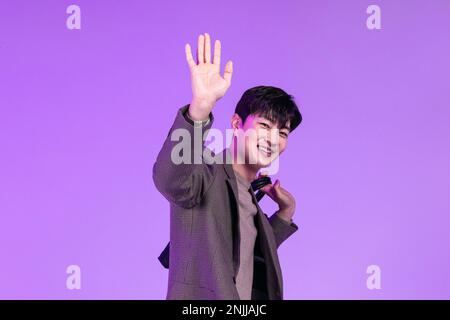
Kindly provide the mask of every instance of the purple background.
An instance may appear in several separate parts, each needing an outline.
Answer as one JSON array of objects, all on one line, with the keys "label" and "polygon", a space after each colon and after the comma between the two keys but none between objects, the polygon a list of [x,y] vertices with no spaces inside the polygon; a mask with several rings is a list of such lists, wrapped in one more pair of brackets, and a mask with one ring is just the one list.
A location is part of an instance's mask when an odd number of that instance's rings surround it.
[{"label": "purple background", "polygon": [[[156,259],[169,239],[169,204],[155,189],[151,176],[152,165],[179,107],[191,101],[190,79],[184,51],[186,41],[196,48],[197,34],[207,32],[223,43],[222,69],[229,58],[235,63],[232,86],[213,111],[216,119],[213,127],[224,130],[230,127],[230,119],[238,100],[246,88],[261,84],[279,86],[296,97],[305,121],[290,137],[289,146],[281,158],[279,177],[283,186],[295,195],[298,209],[294,219],[301,229],[279,248],[287,299],[375,299],[450,298],[450,147],[450,1],[226,1],[55,1],[0,1],[0,298],[121,299],[165,299],[167,272]],[[66,290],[66,266],[78,264],[82,271],[82,290]],[[381,6],[382,29],[370,31],[366,26],[366,7],[372,3]],[[66,7],[74,3],[81,7],[82,30],[66,29]],[[366,268],[373,263],[381,267],[381,290],[368,290]],[[269,198],[263,198],[262,207],[269,215],[277,209]]]}]

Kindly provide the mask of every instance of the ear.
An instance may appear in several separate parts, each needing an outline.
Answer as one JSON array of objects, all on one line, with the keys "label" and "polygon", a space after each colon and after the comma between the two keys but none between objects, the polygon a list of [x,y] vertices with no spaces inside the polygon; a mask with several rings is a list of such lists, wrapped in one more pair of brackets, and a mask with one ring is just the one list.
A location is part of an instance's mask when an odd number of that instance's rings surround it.
[{"label": "ear", "polygon": [[243,125],[241,117],[236,113],[234,113],[231,119],[231,125],[232,129],[237,129],[242,128]]}]

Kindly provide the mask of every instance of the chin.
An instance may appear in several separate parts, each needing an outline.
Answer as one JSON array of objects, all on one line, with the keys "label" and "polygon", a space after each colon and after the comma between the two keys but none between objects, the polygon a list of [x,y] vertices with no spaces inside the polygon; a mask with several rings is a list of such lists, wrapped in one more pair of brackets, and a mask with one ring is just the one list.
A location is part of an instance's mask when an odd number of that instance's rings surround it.
[{"label": "chin", "polygon": [[274,161],[276,158],[277,157],[272,157],[270,158],[262,160],[261,158],[258,162],[258,165],[261,167],[267,167],[271,165]]},{"label": "chin", "polygon": [[[270,166],[271,164],[278,156],[277,154],[273,154],[269,157],[257,151],[253,154],[253,159],[257,159],[256,160],[256,166],[260,168],[264,168]],[[255,161],[253,162],[254,164],[255,162]]]}]

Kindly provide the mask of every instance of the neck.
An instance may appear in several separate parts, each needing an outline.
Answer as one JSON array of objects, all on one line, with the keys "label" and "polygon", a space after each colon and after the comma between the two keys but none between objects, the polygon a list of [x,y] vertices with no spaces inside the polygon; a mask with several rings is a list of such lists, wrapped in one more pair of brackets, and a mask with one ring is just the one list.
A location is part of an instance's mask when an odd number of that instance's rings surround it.
[{"label": "neck", "polygon": [[230,152],[231,150],[232,160],[232,164],[233,170],[234,170],[239,174],[247,181],[250,183],[254,180],[256,179],[256,175],[259,170],[257,166],[250,164],[245,163],[245,161],[236,161],[238,160],[237,145],[236,145],[233,140],[229,147]]}]

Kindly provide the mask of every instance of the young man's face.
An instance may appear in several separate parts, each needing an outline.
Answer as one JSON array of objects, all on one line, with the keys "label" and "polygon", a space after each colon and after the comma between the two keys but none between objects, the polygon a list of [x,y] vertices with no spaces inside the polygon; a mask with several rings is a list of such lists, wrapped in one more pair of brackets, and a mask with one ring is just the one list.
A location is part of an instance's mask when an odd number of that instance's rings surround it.
[{"label": "young man's face", "polygon": [[243,142],[245,137],[245,163],[253,165],[259,168],[267,167],[286,149],[288,139],[290,122],[288,121],[282,128],[278,128],[278,124],[274,123],[267,119],[256,114],[249,115],[243,125],[240,117],[236,113],[233,117],[232,121],[238,121],[237,127],[242,130],[237,131],[238,143],[238,152],[240,159],[244,159],[244,151]]}]

